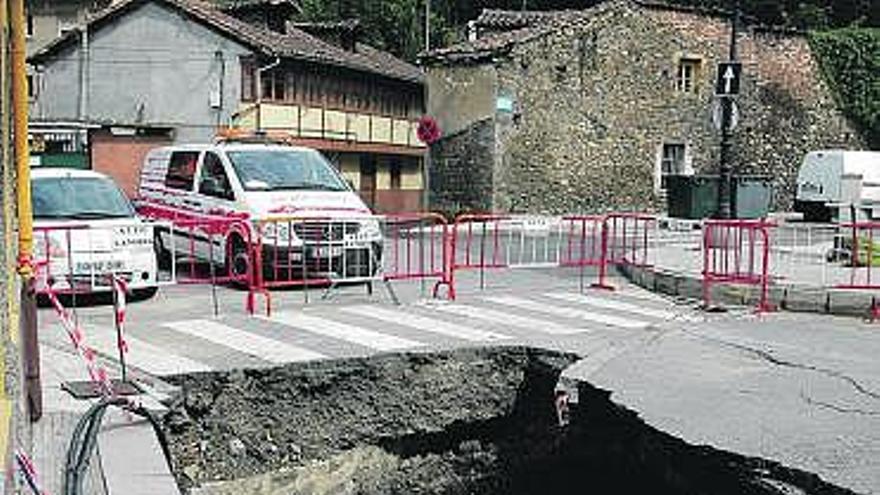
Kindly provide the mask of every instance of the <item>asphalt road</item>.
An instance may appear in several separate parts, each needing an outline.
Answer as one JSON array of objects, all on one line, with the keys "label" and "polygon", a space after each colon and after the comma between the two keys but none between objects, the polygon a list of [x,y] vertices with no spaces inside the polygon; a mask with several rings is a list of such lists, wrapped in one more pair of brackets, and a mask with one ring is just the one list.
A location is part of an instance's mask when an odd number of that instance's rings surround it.
[{"label": "asphalt road", "polygon": [[[340,287],[325,293],[320,289],[272,291],[272,314],[252,317],[243,310],[247,292],[229,287],[177,286],[163,288],[154,299],[129,305],[126,329],[130,352],[127,359],[131,375],[153,384],[161,384],[161,375],[208,370],[270,366],[285,362],[369,355],[374,353],[496,344],[525,344],[576,352],[586,358],[567,373],[613,392],[612,399],[640,412],[649,424],[691,442],[757,455],[816,473],[830,481],[866,494],[880,491],[880,367],[880,334],[875,327],[857,320],[808,315],[779,314],[757,317],[746,310],[707,316],[689,302],[677,303],[615,280],[616,292],[587,289],[596,276],[592,269],[504,269],[461,272],[458,277],[458,299],[454,302],[430,300],[431,281],[396,282],[392,285],[401,305],[394,305],[386,288],[379,283],[371,296],[363,286]],[[101,305],[76,310],[87,343],[95,347],[114,374],[118,374],[112,309]],[[41,310],[41,343],[50,357],[71,350],[52,310]]]}]

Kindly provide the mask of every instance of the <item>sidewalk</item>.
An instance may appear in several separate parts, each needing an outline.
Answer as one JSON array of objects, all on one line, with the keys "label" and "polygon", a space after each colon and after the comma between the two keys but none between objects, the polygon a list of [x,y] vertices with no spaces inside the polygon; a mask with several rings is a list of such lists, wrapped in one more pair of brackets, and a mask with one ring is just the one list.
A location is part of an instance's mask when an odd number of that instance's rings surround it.
[{"label": "sidewalk", "polygon": [[[140,417],[112,408],[107,412],[98,437],[98,445],[92,458],[84,484],[84,493],[90,495],[175,495],[179,493],[174,479],[165,461],[161,448],[149,423]],[[43,416],[33,427],[33,459],[44,488],[49,493],[62,494],[67,452],[75,426],[95,400],[78,400],[61,389],[61,383],[69,381],[87,381],[89,377],[81,358],[69,349],[60,347],[55,339],[43,337],[40,347],[43,400]],[[141,397],[143,404],[154,411],[164,408],[157,401],[148,397]],[[118,376],[118,370],[108,367],[111,376]]]},{"label": "sidewalk", "polygon": [[[875,302],[880,306],[880,291],[873,290],[840,288],[841,285],[856,285],[870,282],[863,267],[854,270],[843,263],[829,261],[826,256],[833,244],[826,239],[791,238],[793,229],[775,231],[771,244],[769,263],[770,284],[768,293],[770,305],[777,309],[863,317],[870,317]],[[657,238],[650,241],[649,267],[619,266],[619,272],[632,282],[647,289],[675,297],[692,300],[703,300],[702,276],[703,268],[702,235],[700,231],[663,230],[659,231]],[[754,306],[760,299],[760,287],[756,285],[713,284],[710,292],[712,304]],[[760,274],[760,261],[756,261],[753,271]],[[874,275],[880,280],[880,266]]]}]

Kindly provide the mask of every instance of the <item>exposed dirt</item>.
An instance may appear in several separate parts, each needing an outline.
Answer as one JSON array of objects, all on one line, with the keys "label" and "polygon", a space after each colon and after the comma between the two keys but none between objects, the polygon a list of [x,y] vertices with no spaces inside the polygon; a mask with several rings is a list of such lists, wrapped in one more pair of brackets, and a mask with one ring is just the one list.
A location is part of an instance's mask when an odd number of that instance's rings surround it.
[{"label": "exposed dirt", "polygon": [[581,382],[578,387],[579,404],[572,406],[569,425],[560,427],[553,397],[559,373],[578,358],[574,355],[521,347],[502,347],[431,353],[394,354],[370,358],[318,362],[267,369],[179,376],[174,379],[183,392],[165,419],[180,485],[194,494],[213,495],[367,494],[412,493],[465,494],[629,493],[674,494],[844,494],[852,492],[824,483],[818,477],[771,462],[686,443],[644,424],[635,413],[610,402],[610,393]]}]

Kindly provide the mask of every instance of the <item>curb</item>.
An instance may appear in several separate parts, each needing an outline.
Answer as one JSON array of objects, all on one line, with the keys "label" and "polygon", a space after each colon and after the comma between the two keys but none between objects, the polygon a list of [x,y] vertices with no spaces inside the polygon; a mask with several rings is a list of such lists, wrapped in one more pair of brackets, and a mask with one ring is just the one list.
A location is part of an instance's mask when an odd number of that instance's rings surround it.
[{"label": "curb", "polygon": [[[880,305],[880,291],[847,290],[810,286],[791,286],[771,285],[768,292],[769,305],[779,310],[865,318],[872,319],[872,310],[875,300]],[[617,269],[620,274],[632,283],[650,291],[675,297],[701,301],[703,296],[701,279],[691,275],[660,269],[646,268],[620,264]],[[758,287],[739,285],[714,285],[711,292],[711,302],[725,306],[757,306],[760,296]]]}]

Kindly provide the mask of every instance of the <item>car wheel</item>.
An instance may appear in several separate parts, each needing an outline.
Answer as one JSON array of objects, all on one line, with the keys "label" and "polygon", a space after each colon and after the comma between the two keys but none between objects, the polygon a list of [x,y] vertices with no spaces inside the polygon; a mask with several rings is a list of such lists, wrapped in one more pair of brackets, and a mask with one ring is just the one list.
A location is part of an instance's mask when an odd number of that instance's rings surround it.
[{"label": "car wheel", "polygon": [[239,280],[247,276],[250,270],[250,266],[251,262],[246,243],[239,236],[235,235],[230,238],[226,251],[226,258],[225,262],[224,275]]}]

